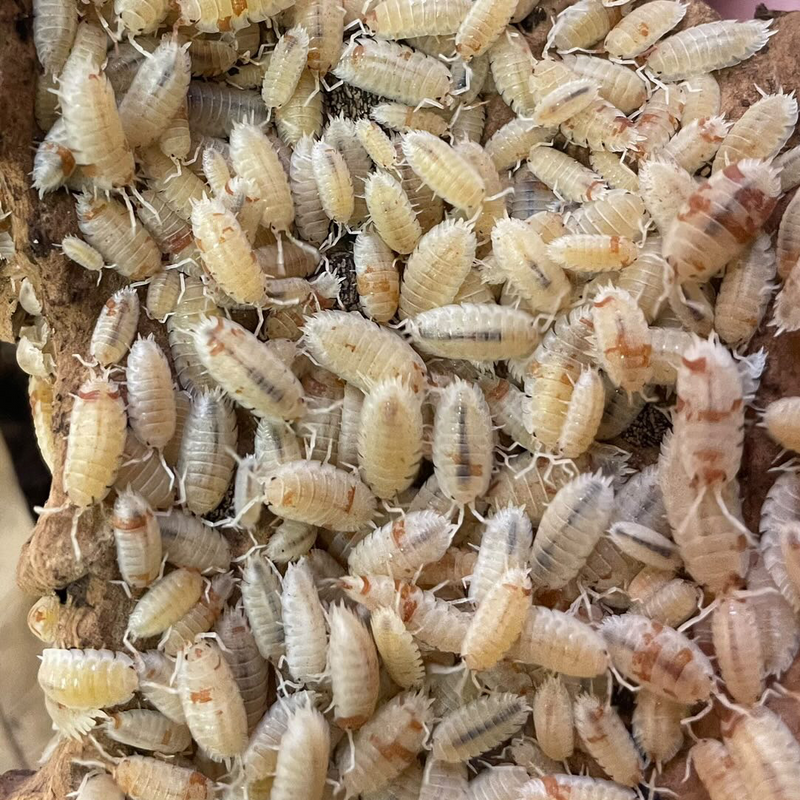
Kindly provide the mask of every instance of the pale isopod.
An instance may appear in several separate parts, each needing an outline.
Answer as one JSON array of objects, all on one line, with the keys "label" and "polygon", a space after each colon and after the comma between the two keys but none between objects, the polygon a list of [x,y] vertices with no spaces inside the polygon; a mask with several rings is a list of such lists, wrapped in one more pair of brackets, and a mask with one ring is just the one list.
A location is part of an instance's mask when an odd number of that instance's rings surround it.
[{"label": "pale isopod", "polygon": [[682,118],[682,126],[689,126],[692,122],[702,119],[707,119],[719,115],[721,102],[721,94],[719,85],[713,74],[697,74],[689,78],[681,84],[684,94],[685,103]]},{"label": "pale isopod", "polygon": [[647,210],[660,233],[666,236],[683,205],[697,189],[695,182],[691,175],[670,158],[661,158],[657,156],[648,159],[640,165],[638,177],[642,199]]},{"label": "pale isopod", "polygon": [[634,790],[611,781],[585,776],[550,774],[540,778],[533,779],[523,787],[519,796],[521,800],[558,800],[563,797],[582,798],[589,800],[633,800],[636,796]]},{"label": "pale isopod", "polygon": [[181,273],[176,270],[165,270],[152,277],[148,285],[145,306],[146,313],[151,318],[163,323],[174,310],[181,291]]},{"label": "pale isopod", "polygon": [[566,687],[561,679],[556,675],[548,678],[537,688],[533,704],[533,719],[536,738],[546,756],[557,761],[562,761],[571,756],[574,748],[574,726],[572,700]]},{"label": "pale isopod", "polygon": [[366,119],[356,121],[356,132],[360,142],[374,163],[381,168],[387,169],[395,165],[397,158],[397,154],[391,140],[376,123]]},{"label": "pale isopod", "polygon": [[303,390],[300,383],[288,367],[252,334],[239,324],[221,317],[217,317],[200,323],[195,329],[195,342],[200,359],[216,382],[239,404],[249,409],[257,416],[265,416],[275,419],[296,419],[304,414]]},{"label": "pale isopod", "polygon": [[576,202],[587,202],[600,196],[608,189],[600,176],[566,154],[549,147],[533,145],[528,155],[528,167],[534,175],[564,199]]},{"label": "pale isopod", "polygon": [[37,0],[33,8],[33,36],[37,56],[46,73],[56,75],[61,71],[73,45],[79,22],[77,0]]},{"label": "pale isopod", "polygon": [[105,303],[96,322],[89,345],[89,351],[92,357],[103,366],[108,366],[122,360],[130,347],[136,332],[139,318],[139,300],[135,289],[126,287],[114,293]]},{"label": "pale isopod", "polygon": [[290,163],[290,185],[295,207],[295,223],[303,239],[313,244],[319,245],[326,239],[329,225],[329,220],[323,208],[317,189],[311,157],[313,142],[308,136],[304,136],[295,144]]},{"label": "pale isopod", "polygon": [[632,263],[637,258],[638,248],[630,239],[614,235],[583,233],[581,234],[568,234],[557,239],[547,246],[547,252],[550,258],[565,268],[576,271],[593,272],[622,269]]},{"label": "pale isopod", "polygon": [[262,97],[267,108],[279,108],[291,99],[306,63],[309,46],[309,35],[304,27],[297,25],[281,35],[270,57],[269,65],[264,73],[261,88]]},{"label": "pale isopod", "polygon": [[628,114],[640,108],[648,97],[647,85],[637,72],[611,60],[585,54],[577,53],[563,56],[562,60],[575,76],[592,80],[597,83],[600,96],[605,99],[624,114]]},{"label": "pale isopod", "polygon": [[292,800],[299,797],[309,800],[322,800],[325,788],[330,746],[330,735],[328,723],[319,711],[308,706],[300,706],[289,718],[278,749],[274,779],[269,795],[270,800]]},{"label": "pale isopod", "polygon": [[223,499],[233,475],[235,461],[231,451],[235,450],[237,439],[237,424],[232,404],[216,392],[204,392],[194,398],[185,426],[177,467],[177,472],[183,484],[186,506],[195,514],[202,515],[215,509]]},{"label": "pale isopod", "polygon": [[631,59],[642,54],[652,46],[661,38],[680,23],[686,13],[687,5],[673,0],[653,0],[635,9],[618,23],[605,38],[605,49],[610,55],[618,58]]},{"label": "pale isopod", "polygon": [[722,742],[711,739],[701,739],[690,750],[689,757],[700,781],[709,793],[712,800],[733,800],[747,795],[747,790],[739,768],[728,749]]},{"label": "pale isopod", "polygon": [[681,633],[660,623],[632,614],[625,614],[604,619],[600,629],[607,644],[613,665],[625,676],[637,682],[644,688],[666,699],[689,705],[708,698],[712,687],[713,667],[698,646]]},{"label": "pale isopod", "polygon": [[525,700],[511,693],[496,693],[471,702],[459,709],[444,716],[435,729],[431,741],[433,757],[449,762],[462,762],[479,755],[507,740],[522,727],[531,711]]},{"label": "pale isopod", "polygon": [[796,193],[783,213],[779,224],[777,242],[777,267],[779,276],[784,280],[788,278],[792,269],[800,257],[800,200],[795,200]]},{"label": "pale isopod", "polygon": [[621,15],[618,9],[605,7],[599,0],[581,0],[563,10],[556,18],[555,22],[548,35],[548,45],[552,44],[560,51],[582,48],[587,49],[605,37],[618,21]]},{"label": "pale isopod", "polygon": [[641,782],[643,775],[643,765],[635,745],[616,709],[611,706],[606,706],[594,696],[585,693],[576,699],[574,707],[575,727],[584,747],[610,777],[617,782],[627,786],[635,787]]},{"label": "pale isopod", "polygon": [[749,58],[765,46],[773,32],[770,28],[771,21],[754,20],[748,21],[720,20],[690,27],[659,42],[648,54],[646,63],[648,68],[664,81],[688,79],[734,65]]},{"label": "pale isopod", "polygon": [[307,68],[303,72],[291,98],[275,112],[277,129],[282,140],[287,144],[294,145],[304,136],[317,136],[322,128],[322,95],[312,72]]},{"label": "pale isopod", "polygon": [[609,536],[621,550],[642,563],[658,569],[668,571],[676,568],[681,564],[675,545],[667,538],[661,534],[645,526],[634,522],[624,521],[616,521],[609,530]]},{"label": "pale isopod", "polygon": [[587,108],[598,95],[596,83],[588,79],[577,79],[564,84],[557,89],[545,95],[537,105],[532,117],[532,121],[541,126],[557,126],[571,117]]},{"label": "pale isopod", "polygon": [[559,123],[537,119],[534,113],[536,103],[531,86],[530,77],[535,61],[525,37],[515,29],[510,27],[505,29],[488,51],[488,55],[496,88],[506,103],[518,115],[524,117],[533,117],[533,121],[538,125],[555,125]]},{"label": "pale isopod", "polygon": [[106,735],[113,740],[137,749],[155,751],[165,754],[179,753],[187,749],[191,743],[191,734],[184,724],[174,722],[157,711],[142,709],[131,709],[112,714],[104,726]]},{"label": "pale isopod", "polygon": [[613,491],[608,480],[596,475],[584,474],[562,487],[545,510],[533,543],[531,554],[531,574],[534,585],[550,588],[560,588],[577,575],[607,526],[613,506]]},{"label": "pale isopod", "polygon": [[645,158],[663,148],[668,142],[678,128],[681,118],[684,104],[682,90],[677,86],[673,86],[668,89],[657,89],[644,106],[641,113],[636,119],[635,130],[641,137],[635,145],[636,154],[641,158]]},{"label": "pale isopod", "polygon": [[658,765],[667,763],[675,756],[682,746],[684,739],[682,720],[689,713],[686,706],[669,701],[646,690],[640,690],[636,696],[636,706],[633,713],[632,722],[633,735],[637,744],[644,753]]},{"label": "pale isopod", "polygon": [[719,604],[715,607],[712,618],[712,634],[715,653],[719,670],[728,692],[735,701],[746,706],[754,705],[763,691],[764,666],[755,611],[746,599],[731,595],[720,599]]},{"label": "pale isopod", "polygon": [[465,62],[485,52],[502,34],[516,10],[517,4],[515,0],[501,0],[497,3],[490,0],[480,0],[472,5],[462,20],[456,32],[455,43],[456,52]]},{"label": "pale isopod", "polygon": [[312,149],[311,158],[320,199],[326,214],[332,221],[345,224],[353,214],[355,201],[352,178],[347,164],[341,153],[325,141],[315,142]]},{"label": "pale isopod", "polygon": [[211,759],[218,760],[241,755],[247,746],[247,717],[243,701],[232,672],[224,658],[219,646],[208,640],[199,640],[184,651],[181,665],[177,672],[177,685],[188,726],[194,739]]},{"label": "pale isopod", "polygon": [[158,522],[148,504],[138,495],[130,491],[119,494],[115,503],[112,523],[116,545],[117,561],[123,580],[133,588],[143,588],[151,584],[158,576],[161,564],[162,547]]},{"label": "pale isopod", "polygon": [[[367,317],[379,323],[388,322],[396,313],[400,297],[400,279],[393,252],[373,230],[362,230],[358,235],[353,246],[353,254],[360,305]],[[404,275],[408,275],[408,267]]]},{"label": "pale isopod", "polygon": [[525,120],[515,117],[497,130],[486,143],[485,148],[486,153],[490,156],[497,169],[506,169],[513,166],[525,158],[534,146],[551,140],[556,131],[551,128],[542,128],[529,120]]},{"label": "pale isopod", "polygon": [[101,378],[91,378],[81,385],[74,400],[70,418],[62,484],[70,502],[80,508],[86,508],[106,497],[116,477],[122,458],[125,441],[126,413],[117,385]]},{"label": "pale isopod", "polygon": [[692,175],[711,159],[718,150],[725,139],[728,132],[729,124],[720,116],[697,119],[688,124],[684,124],[678,134],[672,138],[662,150],[662,154],[674,159],[677,164]]},{"label": "pale isopod", "polygon": [[400,183],[388,173],[376,172],[371,175],[365,184],[365,195],[367,206],[376,230],[385,243],[394,251],[403,254],[411,253],[419,240],[422,233],[421,227],[408,196]]},{"label": "pale isopod", "polygon": [[138,686],[138,678],[132,659],[125,654],[108,650],[44,648],[38,674],[38,683],[50,699],[69,708],[94,709],[122,704],[130,700]]},{"label": "pale isopod", "polygon": [[395,610],[390,607],[379,607],[372,612],[370,619],[372,634],[383,664],[385,668],[395,682],[404,689],[421,686],[425,675],[424,666],[418,645]]},{"label": "pale isopod", "polygon": [[132,800],[146,800],[155,796],[162,797],[166,800],[211,800],[215,795],[214,782],[195,769],[180,766],[154,758],[142,756],[129,756],[120,760],[114,767],[113,776],[115,781]]},{"label": "pale isopod", "polygon": [[128,383],[128,413],[131,427],[138,439],[148,446],[155,448],[165,448],[175,433],[177,416],[175,395],[168,360],[152,335],[145,339],[141,338],[134,343],[129,354],[126,367],[126,375]]},{"label": "pale isopod", "polygon": [[447,121],[432,111],[418,109],[399,103],[383,103],[373,107],[370,113],[371,118],[385,128],[401,132],[416,130],[426,131],[436,136],[442,136],[449,130]]},{"label": "pale isopod", "polygon": [[606,151],[592,151],[589,156],[591,168],[614,189],[621,189],[635,194],[639,192],[639,178],[627,165],[623,163],[618,154]]}]

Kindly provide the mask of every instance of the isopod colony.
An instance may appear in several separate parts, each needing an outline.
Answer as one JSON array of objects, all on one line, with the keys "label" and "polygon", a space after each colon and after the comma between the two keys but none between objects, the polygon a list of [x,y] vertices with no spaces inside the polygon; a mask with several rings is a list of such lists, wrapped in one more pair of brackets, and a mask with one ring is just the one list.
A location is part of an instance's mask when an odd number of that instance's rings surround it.
[{"label": "isopod colony", "polygon": [[[765,94],[737,120],[725,119],[715,72],[747,60],[768,43],[770,23],[721,21],[680,29],[687,6],[673,1],[579,0],[551,21],[545,52],[533,55],[519,24],[537,0],[94,0],[37,0],[34,35],[42,68],[36,116],[46,134],[36,153],[32,186],[42,194],[65,187],[74,193],[80,234],[61,243],[72,269],[114,270],[130,282],[108,296],[81,361],[63,458],[52,423],[54,368],[47,323],[32,285],[23,282],[20,301],[33,320],[19,341],[40,447],[48,464],[62,469],[76,560],[84,558],[75,530],[81,514],[103,503],[109,513],[121,581],[132,600],[125,636],[114,651],[70,648],[63,621],[76,610],[48,593],[31,609],[30,627],[46,643],[38,677],[58,737],[83,741],[81,797],[148,800],[376,798],[626,800],[640,784],[658,788],[662,767],[685,751],[714,800],[797,798],[800,746],[778,714],[763,705],[800,648],[800,475],[787,467],[768,493],[758,534],[744,525],[738,480],[746,415],[789,450],[800,451],[800,397],[751,409],[765,356],[743,354],[780,284],[770,323],[778,333],[800,329],[800,198],[788,203],[774,242],[762,231],[780,196],[800,184],[800,149],[784,150],[799,116],[792,94]],[[617,438],[649,407],[672,422],[656,462],[635,472]],[[484,141],[485,102],[497,94],[514,115]],[[714,705],[722,719],[720,738],[697,740],[691,724]]]}]

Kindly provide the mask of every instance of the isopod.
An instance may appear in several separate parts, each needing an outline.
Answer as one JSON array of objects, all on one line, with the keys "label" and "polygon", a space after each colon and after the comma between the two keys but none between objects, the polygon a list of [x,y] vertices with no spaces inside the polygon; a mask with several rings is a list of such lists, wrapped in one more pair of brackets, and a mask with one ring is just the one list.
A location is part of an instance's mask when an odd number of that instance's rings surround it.
[{"label": "isopod", "polygon": [[480,0],[471,5],[456,31],[455,46],[457,54],[466,62],[482,54],[501,36],[515,11],[517,4],[515,0],[500,0],[496,2],[489,0]]},{"label": "isopod", "polygon": [[764,667],[759,638],[759,633],[755,611],[745,598],[737,598],[734,594],[722,598],[714,610],[712,618],[712,634],[715,653],[719,670],[728,692],[736,702],[749,706],[754,704],[759,698],[763,689]]},{"label": "isopod", "polygon": [[528,167],[534,175],[564,199],[576,202],[585,202],[598,198],[608,189],[601,177],[566,154],[549,147],[533,145],[528,155]]},{"label": "isopod", "polygon": [[281,35],[271,55],[268,67],[264,73],[261,85],[262,97],[267,108],[280,108],[291,99],[305,66],[309,48],[309,34],[302,25],[297,25]]},{"label": "isopod", "polygon": [[[353,254],[357,285],[361,307],[367,317],[379,323],[388,322],[396,313],[401,294],[400,285],[400,278],[394,255],[378,234],[371,230],[362,230],[358,235],[353,246]],[[404,274],[408,275],[408,267]]]},{"label": "isopod", "polygon": [[610,55],[618,58],[631,59],[642,54],[681,22],[686,13],[687,5],[673,0],[655,0],[635,9],[618,23],[605,38],[605,49]]},{"label": "isopod", "polygon": [[124,757],[114,767],[113,778],[127,796],[134,800],[147,800],[155,795],[166,800],[212,800],[215,794],[214,782],[195,769],[180,766],[154,758],[138,755]]},{"label": "isopod", "polygon": [[114,293],[105,303],[96,322],[89,345],[89,353],[101,366],[109,366],[122,360],[133,342],[139,319],[139,300],[135,289],[126,287]]},{"label": "isopod", "polygon": [[322,714],[314,708],[307,706],[300,706],[289,718],[278,749],[274,779],[269,795],[270,800],[292,800],[299,797],[309,800],[322,800],[325,788],[330,746],[330,734],[328,724]]},{"label": "isopod", "polygon": [[119,494],[115,503],[112,523],[116,545],[117,561],[123,579],[132,588],[143,588],[151,584],[158,576],[161,564],[162,547],[158,522],[148,504],[138,495],[130,491]]},{"label": "isopod", "polygon": [[126,375],[128,383],[128,414],[131,427],[139,440],[149,447],[164,448],[175,434],[177,416],[175,395],[168,360],[151,335],[145,339],[139,338],[131,347],[126,366]]},{"label": "isopod", "polygon": [[599,0],[578,0],[580,1],[564,9],[556,18],[555,22],[548,35],[548,45],[554,45],[558,51],[566,51],[578,48],[588,49],[605,37],[619,20],[621,15],[617,8],[606,8]]},{"label": "isopod", "polygon": [[137,749],[155,751],[164,754],[180,753],[188,748],[191,743],[191,734],[184,724],[174,722],[159,712],[145,709],[131,709],[111,714],[104,726],[106,735],[113,740]]},{"label": "isopod", "polygon": [[374,172],[365,183],[365,196],[368,209],[377,233],[390,248],[396,252],[403,254],[411,253],[419,241],[422,231],[410,200],[402,185],[388,173]]},{"label": "isopod", "polygon": [[370,620],[372,634],[383,665],[394,681],[404,689],[408,689],[421,686],[425,676],[425,672],[421,654],[418,646],[397,612],[392,607],[378,607],[371,613]]}]

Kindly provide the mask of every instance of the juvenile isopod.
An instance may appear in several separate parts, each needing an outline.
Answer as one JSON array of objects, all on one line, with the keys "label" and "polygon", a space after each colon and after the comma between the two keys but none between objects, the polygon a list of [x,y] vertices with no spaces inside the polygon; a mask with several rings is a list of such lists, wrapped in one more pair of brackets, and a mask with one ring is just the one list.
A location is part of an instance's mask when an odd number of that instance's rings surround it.
[{"label": "juvenile isopod", "polygon": [[[601,96],[624,114],[628,114],[640,108],[648,97],[647,84],[637,72],[611,60],[590,55],[576,53],[562,56],[562,64],[567,66],[575,77],[589,79],[595,81]],[[559,62],[539,62],[544,65]],[[560,68],[553,77],[561,72]]]},{"label": "juvenile isopod", "polygon": [[601,290],[595,297],[593,307],[593,319],[599,359],[612,382],[628,392],[641,391],[651,376],[651,345],[649,327],[642,311],[626,291],[612,287]]},{"label": "juvenile isopod", "polygon": [[145,310],[149,318],[154,319],[162,323],[166,321],[167,316],[173,312],[181,292],[181,273],[177,270],[165,270],[152,277],[149,283],[145,303]]},{"label": "juvenile isopod", "polygon": [[735,65],[749,58],[764,47],[774,31],[770,30],[771,21],[753,20],[749,21],[722,20],[690,27],[661,41],[648,53],[646,63],[648,68],[664,81],[673,81],[691,78]]},{"label": "juvenile isopod", "polygon": [[589,155],[590,167],[613,189],[620,189],[635,194],[639,193],[639,180],[637,174],[630,169],[621,159],[619,154],[600,150],[602,151],[592,151]]},{"label": "juvenile isopod", "polygon": [[535,145],[551,141],[556,132],[555,129],[539,127],[529,120],[525,120],[515,117],[497,130],[485,144],[485,151],[491,158],[497,169],[508,169],[524,159]]},{"label": "juvenile isopod", "polygon": [[543,97],[537,105],[531,119],[535,124],[543,126],[557,126],[571,117],[587,108],[597,96],[597,86],[593,81],[586,79],[578,79],[566,83]]},{"label": "juvenile isopod", "polygon": [[623,269],[637,259],[638,247],[629,239],[615,235],[585,233],[564,235],[547,246],[547,253],[551,259],[565,268],[576,271],[595,272]]},{"label": "juvenile isopod", "polygon": [[720,116],[697,119],[688,124],[684,124],[681,129],[666,145],[659,154],[671,158],[683,169],[692,174],[712,159],[725,139],[728,132],[729,124]]},{"label": "juvenile isopod", "polygon": [[425,672],[421,654],[418,646],[397,612],[392,607],[380,607],[371,612],[370,621],[372,634],[383,665],[394,681],[404,689],[421,686],[425,676]]},{"label": "juvenile isopod", "polygon": [[50,699],[69,708],[94,709],[122,704],[130,700],[138,686],[138,678],[132,659],[126,654],[107,650],[46,648],[43,652],[38,674],[38,683]]},{"label": "juvenile isopod", "polygon": [[76,170],[76,164],[75,157],[69,145],[69,136],[63,118],[59,118],[50,129],[42,142],[38,145],[34,158],[32,176],[32,187],[39,192],[40,197],[49,192],[54,191],[64,184],[72,177]]},{"label": "juvenile isopod", "polygon": [[444,716],[435,729],[431,741],[433,757],[449,762],[462,762],[479,755],[507,740],[521,728],[530,713],[530,709],[524,699],[511,693],[498,693],[475,700]]},{"label": "juvenile isopod", "polygon": [[322,95],[319,91],[318,83],[310,69],[305,69],[301,75],[292,97],[282,106],[275,110],[276,126],[281,140],[290,145],[294,145],[304,136],[315,137],[321,132],[323,122]]},{"label": "juvenile isopod", "polygon": [[367,317],[379,323],[388,322],[396,313],[400,297],[400,279],[394,255],[378,234],[371,230],[362,230],[358,235],[353,246],[353,254],[357,285],[361,307]]},{"label": "juvenile isopod", "polygon": [[37,0],[33,9],[33,35],[36,54],[46,73],[57,75],[64,65],[72,48],[79,22],[78,9],[76,0]]},{"label": "juvenile isopod", "polygon": [[247,746],[247,719],[244,704],[230,668],[224,658],[219,646],[208,640],[200,640],[185,649],[181,665],[177,672],[176,684],[180,695],[187,724],[194,739],[211,759],[218,760],[241,755]]},{"label": "juvenile isopod", "polygon": [[548,35],[547,44],[555,46],[558,51],[566,51],[578,48],[588,49],[605,37],[619,20],[621,15],[617,8],[608,8],[598,0],[578,0],[580,1],[563,10],[556,18],[555,22]]},{"label": "juvenile isopod", "polygon": [[256,416],[290,420],[299,418],[304,412],[303,388],[289,368],[252,334],[239,324],[220,316],[200,323],[195,329],[195,343],[200,359],[216,382],[239,404],[252,411]]},{"label": "juvenile isopod", "polygon": [[588,693],[577,698],[574,705],[575,727],[584,747],[610,777],[618,783],[635,788],[641,781],[643,776],[643,764],[635,745],[616,709],[612,706],[603,704],[600,700]]},{"label": "juvenile isopod", "polygon": [[549,774],[539,778],[533,779],[523,786],[519,795],[522,800],[558,800],[563,797],[580,798],[587,800],[633,800],[636,796],[634,790],[611,781],[586,776],[555,774]]},{"label": "juvenile isopod", "polygon": [[355,201],[352,176],[345,160],[341,153],[325,141],[319,141],[314,144],[311,154],[311,159],[320,199],[326,214],[332,221],[345,224],[353,214]]},{"label": "juvenile isopod", "polygon": [[687,9],[685,4],[671,0],[654,0],[635,9],[618,23],[606,37],[604,43],[606,51],[612,56],[623,59],[631,59],[642,54],[682,21]]},{"label": "juvenile isopod", "polygon": [[276,662],[284,651],[284,633],[282,619],[281,585],[277,575],[269,563],[255,553],[246,559],[242,579],[241,590],[244,607],[260,653],[267,660]]},{"label": "juvenile isopod", "polygon": [[397,160],[397,153],[391,140],[375,122],[365,118],[356,122],[356,132],[360,142],[374,163],[379,167],[387,169],[395,165]]},{"label": "juvenile isopod", "polygon": [[175,722],[157,711],[142,709],[131,709],[111,714],[104,726],[105,732],[110,739],[140,750],[156,751],[163,754],[179,753],[187,749],[191,743],[191,734],[184,724]]},{"label": "juvenile isopod", "polygon": [[637,682],[644,688],[666,699],[689,705],[708,698],[712,687],[713,669],[709,660],[698,647],[683,634],[662,624],[638,615],[627,614],[606,618],[599,629],[607,643],[613,665],[625,676]]},{"label": "juvenile isopod", "polygon": [[133,342],[139,319],[139,300],[135,289],[126,287],[114,293],[105,303],[96,322],[89,345],[90,355],[100,364],[106,367],[118,362],[124,357]]},{"label": "juvenile isopod", "polygon": [[432,111],[420,109],[398,103],[383,103],[371,108],[370,117],[385,128],[396,131],[405,132],[416,130],[426,131],[438,137],[442,136],[448,131],[448,124],[446,120]]}]

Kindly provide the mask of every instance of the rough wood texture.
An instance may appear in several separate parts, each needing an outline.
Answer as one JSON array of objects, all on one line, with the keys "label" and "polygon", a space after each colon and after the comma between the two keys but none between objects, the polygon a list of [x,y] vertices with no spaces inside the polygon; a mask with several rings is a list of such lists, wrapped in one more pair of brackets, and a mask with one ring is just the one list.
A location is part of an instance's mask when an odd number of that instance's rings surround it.
[{"label": "rough wood texture", "polygon": [[[11,342],[22,318],[16,302],[16,281],[28,276],[41,300],[51,327],[57,367],[54,425],[61,441],[48,506],[57,507],[66,502],[60,479],[71,397],[86,373],[72,354],[84,352],[95,318],[105,298],[123,283],[116,274],[106,273],[98,290],[93,276],[68,263],[54,245],[76,228],[72,200],[62,192],[40,200],[29,187],[33,142],[42,137],[35,124],[33,105],[36,65],[31,32],[31,0],[4,0],[0,5],[0,121],[0,205],[12,213],[12,232],[17,248],[17,259],[0,271],[0,338]],[[68,645],[118,647],[130,605],[119,588],[106,580],[115,574],[106,511],[98,507],[83,515],[77,532],[85,557],[77,563],[68,544],[72,510],[42,516],[23,551],[18,572],[20,587],[35,595],[53,588],[67,588],[73,610],[63,636]],[[800,12],[780,17],[776,34],[763,51],[744,65],[720,73],[724,111],[734,120],[758,97],[756,84],[766,91],[800,89],[800,57],[796,49],[800,36]],[[78,771],[69,763],[77,754],[76,744],[59,744],[46,765],[31,777],[11,772],[0,781],[0,796],[30,799],[61,798],[74,789]],[[766,347],[770,358],[757,403],[762,407],[776,397],[800,393],[800,333],[775,339],[770,328],[763,328],[751,347]],[[747,524],[755,531],[762,500],[774,477],[768,470],[778,450],[759,428],[748,427],[742,480]],[[545,0],[524,25],[534,54],[540,54],[551,16],[570,3],[566,0]],[[676,759],[659,782],[674,789],[683,800],[708,800],[694,778],[683,784],[684,759]],[[715,19],[718,15],[699,0],[691,0],[685,26]],[[509,118],[504,105],[498,97],[489,104],[490,132]],[[797,731],[799,716],[793,701],[779,700],[780,711]],[[789,689],[800,689],[800,663],[796,663],[783,682]],[[716,721],[710,714],[698,731],[713,730]],[[150,333],[149,321],[143,318],[142,333]]]}]

